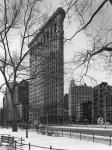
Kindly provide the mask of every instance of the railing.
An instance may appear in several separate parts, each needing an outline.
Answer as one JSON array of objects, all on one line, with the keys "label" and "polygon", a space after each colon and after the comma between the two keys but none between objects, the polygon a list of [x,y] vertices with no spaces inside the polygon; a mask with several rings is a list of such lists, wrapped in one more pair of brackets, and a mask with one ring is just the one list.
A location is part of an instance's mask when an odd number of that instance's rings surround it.
[{"label": "railing", "polygon": [[[61,149],[53,148],[51,144],[49,147],[40,146],[34,145],[33,146],[30,142],[27,144],[23,143],[22,146],[27,146],[28,150],[32,150],[33,147],[44,149],[55,150],[64,150],[66,149]],[[18,148],[18,144],[20,144],[20,143],[15,141],[15,149],[13,150],[17,150]]]},{"label": "railing", "polygon": [[[13,135],[14,141],[14,143],[10,145],[7,146],[13,147],[12,148],[12,150],[19,150],[17,149],[22,150],[24,150],[24,146],[28,146],[27,147],[28,150],[32,150],[33,147],[41,148],[42,149],[55,150],[64,150],[66,149],[61,149],[53,148],[51,144],[49,147],[40,146],[34,145],[33,146],[30,142],[28,143],[24,143],[25,140],[21,137],[22,138],[14,137]],[[10,134],[6,135],[8,134],[0,134],[0,140],[2,143],[1,138],[3,136],[4,136],[8,138],[9,136],[9,138],[13,136],[10,136]],[[1,147],[3,145],[1,142]],[[6,143],[8,144],[8,142]]]},{"label": "railing", "polygon": [[[102,143],[105,144],[112,145],[112,136],[111,134],[112,132],[107,132],[109,133],[105,135],[103,132],[102,135],[99,135],[92,131],[86,130],[85,131],[83,130],[78,129],[77,131],[73,130],[73,131],[69,129],[60,129],[56,128],[58,129],[52,128],[53,129],[49,128],[41,128],[35,131],[42,134],[45,134],[49,136],[55,136],[66,137],[82,140],[86,140],[94,142]],[[44,149],[55,150],[65,150],[63,149],[58,149],[51,146],[53,145],[51,145],[48,147],[40,146],[36,145],[32,145],[29,141],[29,143],[25,143],[25,140],[22,138],[14,137],[14,143],[15,144],[11,145],[13,149],[13,150],[24,149],[24,145],[26,150],[27,147],[27,150],[32,150],[34,146],[35,147],[40,148],[46,150]],[[0,134],[0,140],[2,135],[3,136],[9,136],[10,138],[10,134],[6,135],[8,134]]]},{"label": "railing", "polygon": [[[60,130],[56,129],[50,129],[49,128],[48,133],[45,133],[45,134],[53,136],[57,136],[66,137],[77,139],[84,140],[88,140],[93,142],[106,144],[111,145],[112,145],[112,138],[111,131],[109,135],[103,135],[105,134],[99,135],[97,134],[93,131],[90,132],[86,130],[87,131],[81,131],[77,130],[79,131],[77,132],[71,130],[67,130],[59,129]],[[47,131],[45,129],[45,131],[43,133]],[[47,134],[49,133],[50,133],[52,134]]]},{"label": "railing", "polygon": [[[101,143],[105,144],[112,145],[112,131],[109,131],[108,133],[104,134],[106,133],[102,131],[101,135],[96,133],[96,131],[87,129],[85,131],[80,129],[79,128],[76,132],[75,128],[74,130],[69,129],[71,128],[67,129],[57,128],[52,128],[52,126],[50,127],[47,128],[49,129],[43,128],[33,130],[35,129],[32,130],[35,131],[39,133],[48,135],[49,136],[57,136],[66,137],[82,140],[86,140],[98,143]],[[98,131],[99,133],[99,130]],[[107,129],[106,131],[107,132]]]},{"label": "railing", "polygon": [[58,129],[58,128],[56,129],[51,127],[50,129],[50,127],[47,129],[45,128],[33,130],[35,131],[44,135],[45,135],[45,134],[49,136],[66,137],[77,139],[82,140],[86,140],[98,143],[109,144],[107,145],[112,145],[112,131],[109,131],[109,132],[105,134],[106,133],[102,131],[101,135],[98,133],[97,133],[93,130],[94,131],[90,130],[81,130],[79,129],[78,131],[67,129]]}]

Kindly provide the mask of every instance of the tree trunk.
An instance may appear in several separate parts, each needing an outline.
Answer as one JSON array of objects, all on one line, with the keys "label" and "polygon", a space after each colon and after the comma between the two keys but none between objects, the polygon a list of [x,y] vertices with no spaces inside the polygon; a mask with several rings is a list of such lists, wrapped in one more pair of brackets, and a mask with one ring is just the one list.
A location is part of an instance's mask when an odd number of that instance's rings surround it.
[{"label": "tree trunk", "polygon": [[13,113],[12,116],[12,130],[13,132],[17,132],[18,131],[17,126],[17,105],[15,101],[14,100],[14,94],[15,93],[11,94],[12,106]]},{"label": "tree trunk", "polygon": [[12,129],[13,132],[17,132],[18,131],[17,126],[17,105],[15,103],[13,106],[13,116]]}]

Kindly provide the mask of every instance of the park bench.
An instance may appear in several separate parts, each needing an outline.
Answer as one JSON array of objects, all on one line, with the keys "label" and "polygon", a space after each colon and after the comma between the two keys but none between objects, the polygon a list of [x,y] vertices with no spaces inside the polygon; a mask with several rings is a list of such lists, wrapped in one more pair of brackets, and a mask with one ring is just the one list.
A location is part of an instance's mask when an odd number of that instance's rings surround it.
[{"label": "park bench", "polygon": [[13,145],[14,143],[14,137],[8,136],[6,136],[2,135],[1,138],[1,144],[6,145]]}]

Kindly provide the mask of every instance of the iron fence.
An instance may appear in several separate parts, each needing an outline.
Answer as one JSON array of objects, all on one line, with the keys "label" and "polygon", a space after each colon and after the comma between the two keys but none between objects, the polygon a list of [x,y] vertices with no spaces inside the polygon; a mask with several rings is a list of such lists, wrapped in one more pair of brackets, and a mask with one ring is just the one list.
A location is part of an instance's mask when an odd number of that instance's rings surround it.
[{"label": "iron fence", "polygon": [[[21,137],[22,138],[14,137],[13,135],[14,141],[14,143],[10,145],[9,144],[7,139],[7,145],[4,146],[8,146],[9,148],[9,145],[12,149],[13,150],[24,150],[24,146],[27,146],[27,150],[32,150],[33,147],[38,148],[52,150],[66,150],[64,149],[60,149],[52,147],[52,145],[51,145],[48,147],[43,146],[33,145],[29,142],[30,143],[25,143],[25,140]],[[0,134],[0,136],[1,146],[5,144],[2,143],[1,137],[4,136],[8,138],[6,139],[13,137],[9,134]]]},{"label": "iron fence", "polygon": [[[71,130],[66,130],[60,129],[62,130],[54,129],[53,129],[46,131],[46,128],[45,131],[41,132],[40,130],[40,133],[44,134],[43,133],[48,135],[49,136],[57,136],[66,137],[82,140],[86,140],[98,143],[109,144],[107,145],[112,145],[112,132],[108,135],[98,135],[91,131],[92,132],[86,131],[87,132],[82,131],[84,132],[80,131],[76,132]],[[39,131],[37,132],[39,133]]]}]

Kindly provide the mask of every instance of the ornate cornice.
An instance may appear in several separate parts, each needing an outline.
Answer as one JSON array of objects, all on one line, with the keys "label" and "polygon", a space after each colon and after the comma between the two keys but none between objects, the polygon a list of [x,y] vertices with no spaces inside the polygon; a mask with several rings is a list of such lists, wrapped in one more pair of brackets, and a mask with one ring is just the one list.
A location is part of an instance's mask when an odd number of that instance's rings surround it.
[{"label": "ornate cornice", "polygon": [[57,10],[55,12],[43,26],[44,27],[41,27],[39,32],[37,34],[29,44],[28,47],[30,48],[33,43],[38,36],[43,32],[44,32],[45,28],[49,27],[48,26],[52,21],[54,19],[60,14],[64,15],[63,16],[62,20],[63,18],[64,20],[65,14],[65,12],[63,8],[61,7],[57,8]]}]

